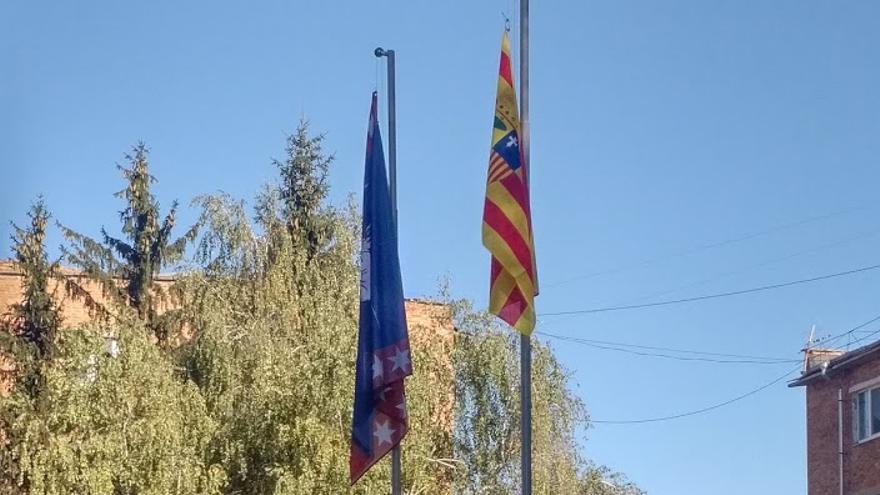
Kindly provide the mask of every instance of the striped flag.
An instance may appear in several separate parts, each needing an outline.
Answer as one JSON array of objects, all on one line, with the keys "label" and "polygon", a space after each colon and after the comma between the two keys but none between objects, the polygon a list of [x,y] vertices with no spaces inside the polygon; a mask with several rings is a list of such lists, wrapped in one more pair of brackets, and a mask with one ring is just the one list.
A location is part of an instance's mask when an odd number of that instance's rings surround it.
[{"label": "striped flag", "polygon": [[509,38],[506,31],[503,36],[496,100],[496,106],[482,227],[482,242],[491,254],[491,270],[489,310],[525,335],[530,335],[535,325],[534,299],[537,289],[529,198],[527,165],[524,161],[520,146],[520,124],[513,80]]}]

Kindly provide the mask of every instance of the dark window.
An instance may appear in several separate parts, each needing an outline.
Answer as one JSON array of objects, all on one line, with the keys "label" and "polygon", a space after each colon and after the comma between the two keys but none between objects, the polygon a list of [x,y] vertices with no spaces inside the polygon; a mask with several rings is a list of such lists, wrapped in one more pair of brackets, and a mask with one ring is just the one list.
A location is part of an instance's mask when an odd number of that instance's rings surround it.
[{"label": "dark window", "polygon": [[857,393],[854,399],[854,436],[857,441],[863,441],[880,435],[880,388],[873,388],[875,389],[864,390]]}]

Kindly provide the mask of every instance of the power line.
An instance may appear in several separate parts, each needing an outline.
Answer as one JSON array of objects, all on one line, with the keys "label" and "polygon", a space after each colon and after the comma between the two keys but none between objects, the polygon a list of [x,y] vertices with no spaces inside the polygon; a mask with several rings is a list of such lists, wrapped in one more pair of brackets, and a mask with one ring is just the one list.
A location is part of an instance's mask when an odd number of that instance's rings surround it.
[{"label": "power line", "polygon": [[[576,343],[590,347],[627,353],[640,356],[655,357],[686,361],[696,361],[725,364],[753,364],[764,365],[785,364],[802,361],[794,359],[766,357],[692,350],[611,342],[557,335],[542,331],[538,331],[534,333],[555,339]],[[692,357],[667,354],[668,352],[697,355]],[[662,352],[646,352],[648,351],[664,351]],[[645,349],[646,351],[634,349]]]},{"label": "power line", "polygon": [[749,397],[758,393],[784,380],[793,373],[799,370],[802,366],[798,365],[797,367],[773,380],[757,388],[738,396],[720,403],[700,409],[673,415],[658,417],[633,420],[591,420],[592,423],[599,424],[619,425],[630,424],[640,424],[667,421],[692,416],[708,412],[734,403]]},{"label": "power line", "polygon": [[746,294],[777,289],[851,275],[880,268],[880,264],[876,264],[842,272],[823,275],[810,278],[734,291],[699,296],[679,299],[660,301],[651,303],[613,306],[556,312],[540,313],[539,317],[585,314],[638,309],[686,303]]},{"label": "power line", "polygon": [[864,341],[874,336],[875,335],[880,334],[880,329],[879,329],[868,333],[868,334],[848,343],[848,347],[859,343],[860,342]]},{"label": "power line", "polygon": [[667,354],[652,352],[638,351],[630,349],[605,346],[598,344],[580,343],[593,348],[616,351],[640,356],[651,357],[656,357],[684,361],[693,361],[723,364],[740,364],[771,365],[788,364],[794,362],[801,362],[798,360],[786,360],[770,361],[737,359],[725,359],[702,357],[694,357],[678,356]]},{"label": "power line", "polygon": [[[789,376],[801,369],[803,365],[799,365],[786,373],[763,385],[733,398],[710,406],[695,410],[667,416],[630,420],[590,420],[596,424],[619,425],[652,423],[667,421],[706,413],[737,402],[754,395],[784,380]],[[853,333],[879,320],[880,320],[880,314],[848,330],[830,338],[827,342],[830,343]],[[866,335],[857,339],[854,343],[860,342],[880,333],[880,327]]]},{"label": "power line", "polygon": [[[880,314],[850,329],[841,333],[823,340],[816,342],[817,343],[826,346],[859,330],[879,320],[880,320]],[[872,332],[871,335],[877,334],[876,332]]]},{"label": "power line", "polygon": [[624,343],[600,340],[561,336],[541,331],[536,333],[552,337],[577,341],[624,347],[675,352],[703,355],[740,358],[749,359],[772,360],[782,360],[785,358],[774,358],[749,355],[727,353],[723,353],[685,349]]},{"label": "power line", "polygon": [[711,277],[669,289],[632,299],[621,303],[633,303],[643,300],[661,296],[665,296],[688,288],[700,286],[726,278],[748,272],[758,268],[764,267],[789,260],[802,255],[815,253],[820,251],[867,238],[880,234],[880,230],[873,230],[861,233],[855,236],[814,247],[746,266],[739,269],[718,274]]},{"label": "power line", "polygon": [[826,214],[806,218],[785,224],[778,225],[770,228],[715,242],[705,244],[669,254],[647,259],[631,264],[580,275],[545,285],[544,288],[551,288],[577,281],[593,278],[598,276],[612,274],[647,266],[671,259],[690,255],[701,251],[725,246],[750,240],[759,237],[823,220],[865,209],[874,204],[874,201],[861,205],[831,212]]}]

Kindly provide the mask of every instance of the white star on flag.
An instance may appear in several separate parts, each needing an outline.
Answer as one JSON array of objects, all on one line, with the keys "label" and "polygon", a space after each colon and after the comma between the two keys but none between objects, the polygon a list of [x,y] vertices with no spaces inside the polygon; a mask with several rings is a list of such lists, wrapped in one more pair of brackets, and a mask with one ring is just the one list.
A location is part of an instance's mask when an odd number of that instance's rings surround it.
[{"label": "white star on flag", "polygon": [[380,424],[377,420],[376,424],[374,434],[380,446],[387,442],[390,445],[392,441],[391,437],[395,430],[390,428],[387,420]]},{"label": "white star on flag", "polygon": [[508,141],[506,145],[506,147],[515,147],[518,145],[518,141],[516,137],[511,135],[510,137],[509,135]]},{"label": "white star on flag", "polygon": [[401,417],[405,418],[406,416],[406,406],[404,402],[402,402],[395,407],[400,410],[401,414]]},{"label": "white star on flag", "polygon": [[386,393],[391,391],[393,389],[389,386],[387,386],[380,391],[379,395],[380,401],[384,402],[386,399],[385,394],[386,396]]},{"label": "white star on flag", "polygon": [[383,376],[384,372],[383,363],[381,359],[376,355],[374,355],[373,370],[373,379],[375,379]]},{"label": "white star on flag", "polygon": [[393,363],[391,371],[393,372],[398,369],[404,370],[405,372],[410,363],[409,353],[408,350],[402,349],[398,349],[396,353],[393,357],[389,358]]}]

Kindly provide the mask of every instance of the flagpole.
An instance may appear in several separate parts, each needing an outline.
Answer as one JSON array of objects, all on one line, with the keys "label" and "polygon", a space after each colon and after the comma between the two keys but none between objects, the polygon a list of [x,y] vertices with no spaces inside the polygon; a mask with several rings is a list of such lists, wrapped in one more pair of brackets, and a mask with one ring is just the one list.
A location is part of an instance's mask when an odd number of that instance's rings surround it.
[{"label": "flagpole", "polygon": [[392,211],[395,224],[395,234],[397,234],[397,218],[398,214],[397,201],[397,175],[396,152],[396,91],[395,54],[394,50],[385,50],[385,56],[387,57],[388,103],[388,141],[389,185],[391,196]]},{"label": "flagpole", "polygon": [[[397,219],[398,215],[397,202],[397,178],[396,155],[396,104],[395,71],[395,50],[385,50],[380,47],[375,49],[374,53],[376,57],[387,57],[388,119],[388,150],[389,184],[392,212],[396,238],[397,232]],[[392,449],[391,457],[392,495],[401,495],[401,448],[399,443]]]},{"label": "flagpole", "polygon": [[[531,339],[529,335],[521,334],[520,342],[521,394],[521,478],[523,495],[532,495],[532,468],[531,383]],[[520,142],[526,173],[526,180],[529,180],[530,172],[529,147],[529,0],[520,0],[520,82],[521,86],[520,99],[521,131]]]}]

